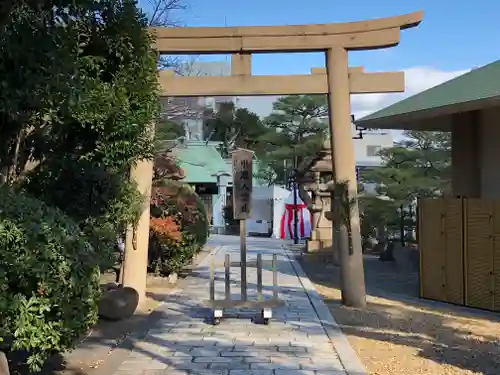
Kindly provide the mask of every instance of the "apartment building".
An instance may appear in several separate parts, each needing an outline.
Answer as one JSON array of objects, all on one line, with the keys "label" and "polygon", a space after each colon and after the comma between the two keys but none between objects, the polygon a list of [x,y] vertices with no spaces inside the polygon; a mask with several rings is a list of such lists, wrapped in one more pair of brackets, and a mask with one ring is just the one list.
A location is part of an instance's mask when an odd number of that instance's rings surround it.
[{"label": "apartment building", "polygon": [[[230,96],[223,96],[219,97],[201,97],[171,98],[171,105],[176,106],[183,109],[183,113],[179,113],[176,119],[181,121],[184,125],[187,140],[203,140],[203,132],[204,114],[207,109],[217,111],[219,104],[225,102],[237,102],[237,98]],[[227,76],[231,75],[231,63],[224,61],[211,62],[199,61],[185,62],[179,66],[178,74],[184,76]]]},{"label": "apartment building", "polygon": [[380,130],[364,130],[362,133],[362,138],[358,138],[358,132],[353,125],[353,137],[356,166],[360,168],[375,167],[382,165],[382,160],[378,153],[383,149],[392,147],[394,143],[393,137],[389,130],[382,129]]}]

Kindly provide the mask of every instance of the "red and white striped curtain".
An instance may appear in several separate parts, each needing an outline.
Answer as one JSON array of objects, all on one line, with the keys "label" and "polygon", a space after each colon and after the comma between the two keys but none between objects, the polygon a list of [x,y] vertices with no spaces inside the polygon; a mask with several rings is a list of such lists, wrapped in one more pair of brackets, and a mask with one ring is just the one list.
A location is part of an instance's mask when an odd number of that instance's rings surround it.
[{"label": "red and white striped curtain", "polygon": [[281,219],[281,239],[294,239],[294,207],[298,208],[297,209],[297,223],[298,237],[302,239],[310,236],[311,232],[311,221],[310,214],[308,210],[306,205],[302,203],[295,206],[292,204],[285,204],[285,210],[283,215]]}]

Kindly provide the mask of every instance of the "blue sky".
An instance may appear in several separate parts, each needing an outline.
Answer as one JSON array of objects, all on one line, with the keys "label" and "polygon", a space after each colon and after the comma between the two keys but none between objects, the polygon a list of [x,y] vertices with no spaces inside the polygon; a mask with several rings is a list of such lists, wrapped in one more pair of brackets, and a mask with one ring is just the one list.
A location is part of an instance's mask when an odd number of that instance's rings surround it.
[{"label": "blue sky", "polygon": [[[418,66],[429,66],[439,70],[452,71],[485,64],[500,58],[498,39],[500,35],[500,1],[492,0],[468,1],[462,0],[379,0],[352,0],[348,1],[322,0],[259,0],[245,1],[223,0],[186,0],[189,9],[176,17],[188,26],[224,26],[225,20],[228,26],[249,25],[274,25],[343,22],[391,16],[423,9],[425,13],[424,20],[420,26],[403,32],[400,45],[392,49],[350,53],[350,65],[364,65],[368,70],[377,71],[400,69]],[[306,54],[292,55],[262,55],[254,57],[253,66],[254,74],[267,74],[308,73],[311,66],[322,66],[324,62],[321,54]],[[141,2],[146,5],[147,0]]]},{"label": "blue sky", "polygon": [[[404,98],[450,79],[472,68],[484,65],[500,58],[499,38],[500,34],[500,0],[467,1],[463,0],[342,0],[259,0],[245,1],[223,0],[185,0],[189,9],[175,15],[176,19],[187,26],[218,26],[275,25],[344,22],[394,16],[424,9],[424,19],[420,26],[402,32],[401,44],[393,48],[374,51],[351,52],[349,56],[351,66],[364,66],[367,71],[406,71],[406,93],[400,94],[352,95],[352,111],[358,118]],[[311,67],[324,67],[324,55],[320,53],[305,54],[272,54],[252,55],[252,74],[309,74]],[[244,105],[263,117],[271,111],[273,98],[265,97],[244,98]],[[203,56],[199,60],[229,60],[229,56]],[[139,0],[143,5],[156,0]]]}]

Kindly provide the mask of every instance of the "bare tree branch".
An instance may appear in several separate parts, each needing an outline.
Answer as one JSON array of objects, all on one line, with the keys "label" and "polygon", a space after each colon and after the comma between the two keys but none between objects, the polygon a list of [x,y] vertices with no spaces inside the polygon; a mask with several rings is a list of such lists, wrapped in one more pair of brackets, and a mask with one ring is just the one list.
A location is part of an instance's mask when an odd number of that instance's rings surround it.
[{"label": "bare tree branch", "polygon": [[194,120],[205,119],[209,117],[207,114],[208,112],[206,107],[198,101],[198,98],[188,97],[162,97],[161,100],[162,107],[160,113],[162,118],[175,121],[178,120],[187,120],[189,119]]},{"label": "bare tree branch", "polygon": [[[178,13],[186,11],[188,7],[185,0],[148,0],[149,5],[148,20],[149,27],[177,27],[182,26],[177,17]],[[162,107],[160,116],[164,119],[173,120],[203,119],[207,108],[200,104],[198,98],[189,98],[171,97],[173,98],[161,97]],[[199,57],[195,56],[191,57],[188,61],[184,61],[180,56],[164,56],[160,56],[158,67],[161,70],[174,70],[177,75],[189,76],[200,75],[195,70],[195,63]]]},{"label": "bare tree branch", "polygon": [[184,11],[188,8],[184,0],[148,0],[151,7],[151,11],[149,14],[149,26],[154,27],[176,27],[181,26],[182,23],[178,21],[175,13],[180,11]]}]

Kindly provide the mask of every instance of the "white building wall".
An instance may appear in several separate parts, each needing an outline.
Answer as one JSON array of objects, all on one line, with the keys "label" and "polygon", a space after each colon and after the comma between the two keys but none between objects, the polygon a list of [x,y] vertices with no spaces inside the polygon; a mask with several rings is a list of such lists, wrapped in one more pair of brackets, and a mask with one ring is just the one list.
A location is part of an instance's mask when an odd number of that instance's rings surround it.
[{"label": "white building wall", "polygon": [[[393,147],[394,143],[393,137],[389,130],[367,130],[363,132],[363,139],[354,139],[353,138],[356,164],[359,166],[378,166],[382,164],[382,160],[378,153],[381,149]],[[358,133],[353,125],[353,137],[357,137]]]},{"label": "white building wall", "polygon": [[[196,61],[182,64],[179,69],[179,75],[186,76],[227,76],[231,75],[231,67],[230,63],[225,61],[213,62]],[[186,129],[186,138],[190,140],[203,140],[203,118],[190,118],[188,119],[182,119]],[[229,102],[236,102],[236,98],[231,96],[223,96],[219,97],[204,97],[192,98],[190,99],[196,101],[196,105],[202,108],[204,107],[216,111],[218,103]]]},{"label": "white building wall", "polygon": [[[360,139],[353,139],[355,156],[356,167],[358,171],[364,168],[368,168],[377,167],[382,165],[382,159],[378,154],[379,151],[385,148],[393,147],[394,143],[393,137],[389,130],[385,130],[369,130],[363,131],[363,137]],[[365,183],[363,185],[366,193],[371,194],[376,194],[377,188],[377,184]],[[353,137],[357,137],[359,132],[356,130],[353,124]]]}]

